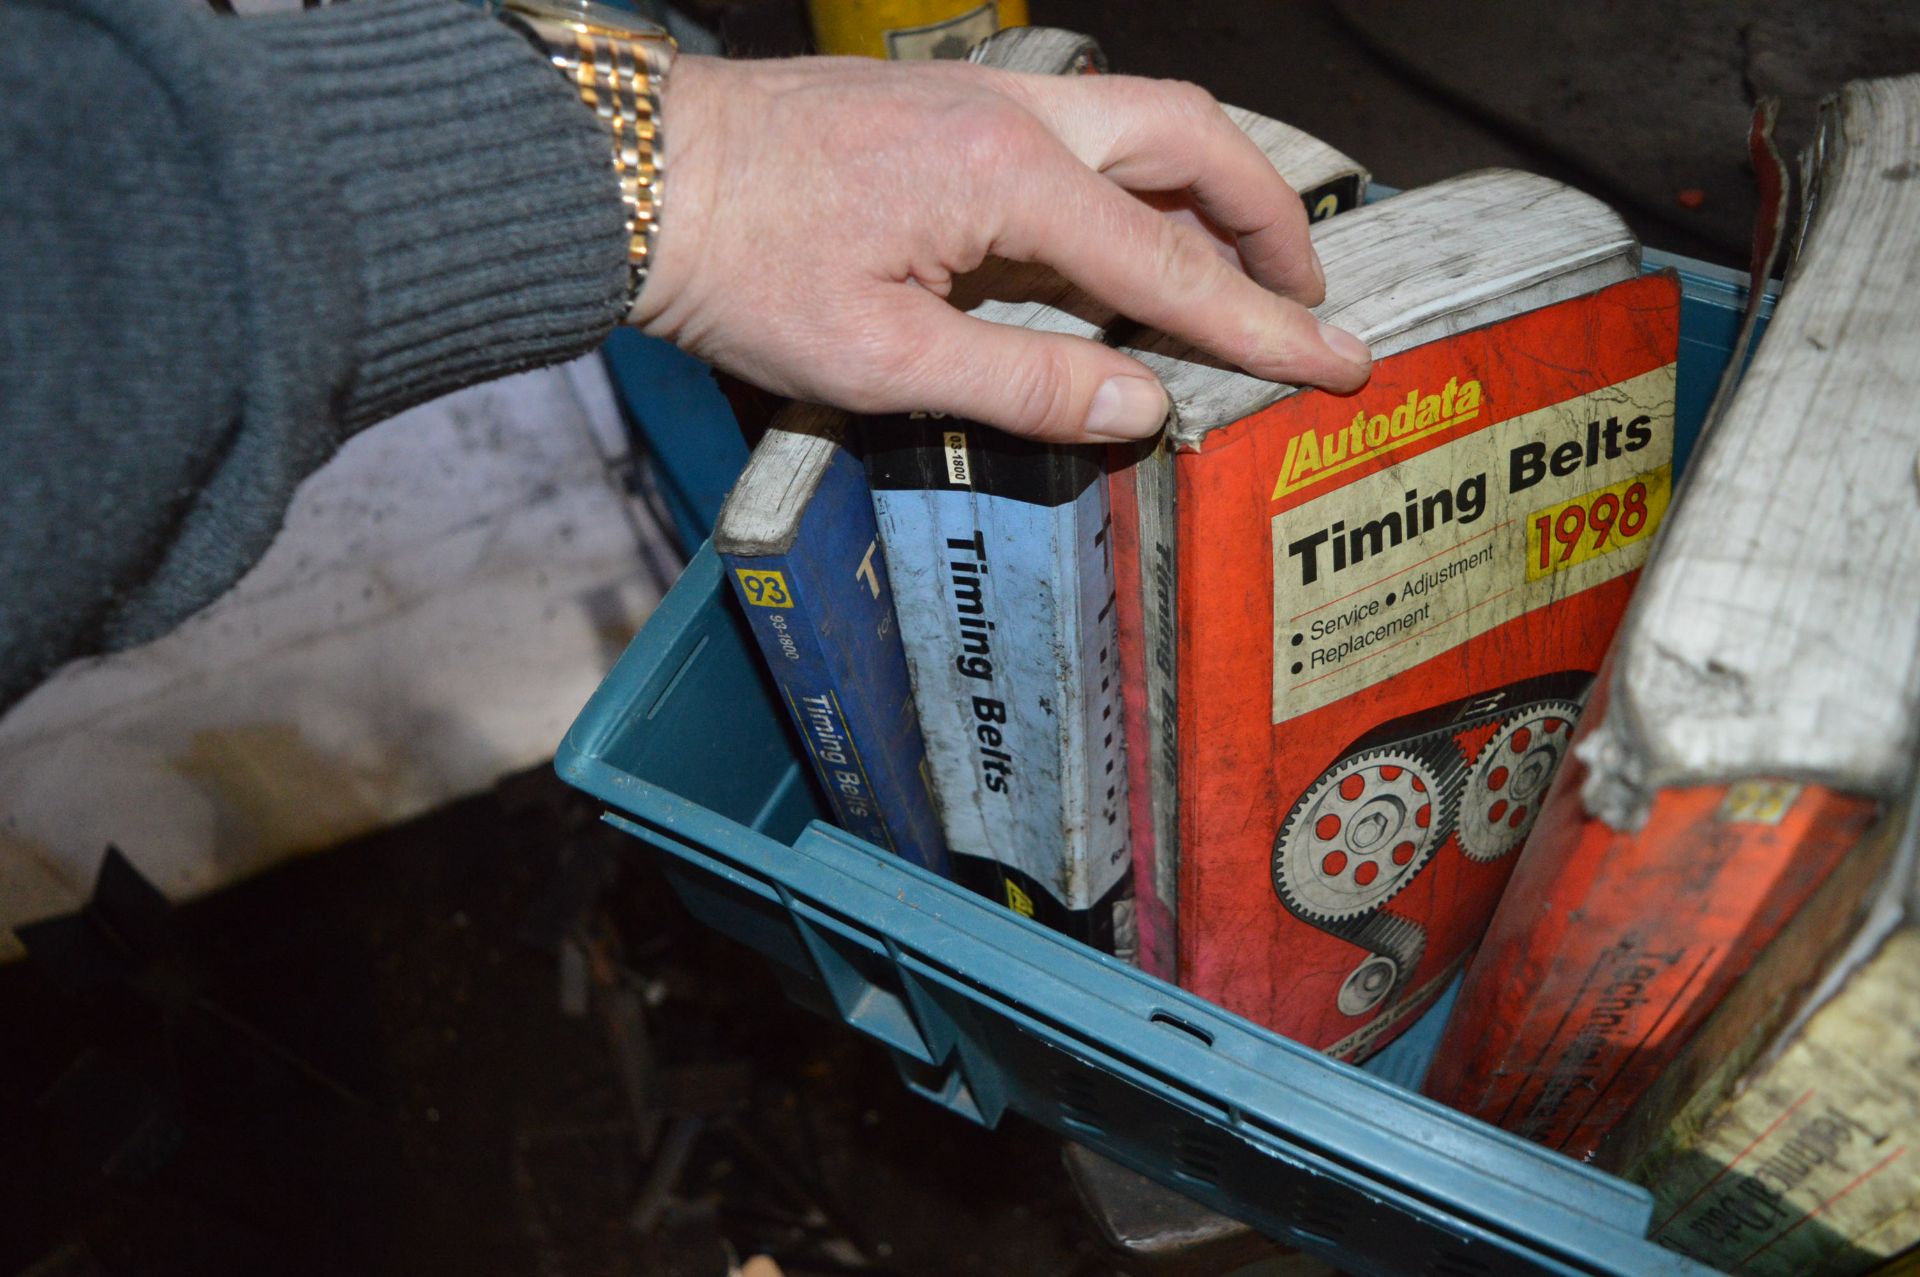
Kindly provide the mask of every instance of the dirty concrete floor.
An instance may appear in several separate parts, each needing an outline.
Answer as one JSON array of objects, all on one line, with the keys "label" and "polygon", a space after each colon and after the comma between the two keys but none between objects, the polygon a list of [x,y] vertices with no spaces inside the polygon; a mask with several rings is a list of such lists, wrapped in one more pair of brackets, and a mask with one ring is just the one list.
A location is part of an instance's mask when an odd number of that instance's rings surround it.
[{"label": "dirty concrete floor", "polygon": [[[717,1274],[720,1242],[779,1253],[796,1273],[1007,1274],[1103,1273],[1044,1136],[1016,1122],[992,1137],[904,1094],[878,1050],[787,1006],[761,963],[690,923],[628,841],[594,824],[591,806],[540,775],[177,912],[170,956],[82,994],[63,994],[30,964],[0,970],[0,1197],[0,1273],[220,1273]],[[1316,131],[1403,187],[1492,163],[1541,170],[1617,201],[1649,243],[1733,264],[1742,261],[1747,195],[1740,129],[1753,91],[1785,92],[1799,110],[1850,75],[1920,67],[1912,5],[1663,4],[1634,0],[1603,6],[1241,0],[1159,6],[1032,0],[1034,20],[1096,33],[1117,70],[1194,79],[1231,100]],[[709,10],[736,42],[760,54],[795,50],[804,25],[787,0],[735,0]],[[641,1148],[677,1139],[662,1111],[679,1112],[685,1166],[665,1192],[649,1194]],[[657,1223],[644,1235],[628,1225],[638,1205]]]},{"label": "dirty concrete floor", "polygon": [[[766,966],[684,915],[648,854],[542,768],[442,811],[132,926],[123,906],[105,943],[118,966],[74,958],[70,935],[0,972],[0,1273],[46,1275],[277,1273],[297,1277],[459,1272],[472,1277],[722,1277],[727,1254],[773,1253],[793,1277],[850,1272],[917,1277],[1101,1273],[1049,1137],[1016,1121],[993,1135],[908,1096],[882,1050],[787,1003]],[[679,1172],[652,1186],[647,1177],[677,1143],[685,1155]]]}]

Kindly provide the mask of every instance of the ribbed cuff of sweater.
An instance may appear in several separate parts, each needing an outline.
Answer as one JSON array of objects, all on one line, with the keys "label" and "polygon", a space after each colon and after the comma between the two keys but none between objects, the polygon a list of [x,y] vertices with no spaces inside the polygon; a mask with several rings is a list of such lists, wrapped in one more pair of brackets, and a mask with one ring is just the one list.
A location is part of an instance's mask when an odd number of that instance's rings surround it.
[{"label": "ribbed cuff of sweater", "polygon": [[565,82],[527,42],[495,19],[451,0],[363,0],[312,13],[242,20],[236,26],[264,61],[262,69],[285,94],[312,146],[311,159],[345,211],[359,271],[360,314],[352,380],[335,409],[349,432],[470,382],[582,354],[604,338],[623,313],[626,279],[623,217],[605,134]]}]

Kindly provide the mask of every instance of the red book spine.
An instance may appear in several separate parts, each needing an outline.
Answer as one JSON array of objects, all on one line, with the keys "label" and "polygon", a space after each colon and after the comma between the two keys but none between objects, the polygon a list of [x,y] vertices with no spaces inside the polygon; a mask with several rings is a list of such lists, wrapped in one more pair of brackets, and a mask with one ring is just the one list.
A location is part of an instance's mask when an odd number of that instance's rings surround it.
[{"label": "red book spine", "polygon": [[[1640,829],[1618,830],[1587,813],[1579,791],[1586,770],[1576,761],[1562,772],[1472,964],[1426,1084],[1432,1097],[1577,1158],[1587,1159],[1683,1054],[1709,1017],[1872,827],[1876,803],[1819,786],[1766,779],[1662,789]],[[1582,728],[1582,736],[1605,716],[1597,705]]]},{"label": "red book spine", "polygon": [[1135,916],[1138,935],[1137,963],[1144,971],[1171,982],[1176,979],[1175,913],[1157,886],[1172,868],[1160,862],[1172,850],[1161,846],[1156,836],[1154,750],[1151,734],[1149,652],[1147,609],[1154,606],[1152,575],[1143,544],[1142,514],[1136,480],[1138,466],[1161,464],[1165,456],[1133,444],[1111,449],[1109,471],[1110,546],[1113,558],[1118,630],[1118,658],[1122,684]]}]

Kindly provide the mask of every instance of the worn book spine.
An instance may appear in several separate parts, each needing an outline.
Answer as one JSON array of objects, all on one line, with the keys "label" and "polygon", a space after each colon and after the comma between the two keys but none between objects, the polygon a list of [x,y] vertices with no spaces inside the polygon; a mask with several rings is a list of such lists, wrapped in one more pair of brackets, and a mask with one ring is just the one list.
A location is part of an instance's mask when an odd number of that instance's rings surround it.
[{"label": "worn book spine", "polygon": [[[1676,1013],[1674,1037],[1648,1043],[1664,1061],[1635,1080],[1633,1063],[1620,1071],[1621,1084],[1632,1096],[1630,1105],[1599,1142],[1591,1159],[1602,1168],[1643,1178],[1657,1173],[1653,1167],[1677,1154],[1728,1097],[1744,1086],[1743,1076],[1804,1026],[1805,1016],[1831,993],[1833,984],[1872,936],[1884,936],[1896,911],[1882,924],[1878,898],[1905,823],[1881,819],[1854,845],[1841,850],[1830,872],[1792,905],[1792,912],[1758,955],[1738,960],[1732,985],[1712,1009],[1696,1030],[1684,1033]],[[1751,818],[1781,813],[1801,799],[1805,786],[1793,782],[1749,780],[1725,788],[1717,818],[1739,813]],[[1638,1007],[1630,1005],[1614,1027],[1631,1030]],[[1584,777],[1576,762],[1567,782],[1576,785]],[[1751,885],[1743,877],[1734,890]]]},{"label": "worn book spine", "polygon": [[1920,1085],[1916,1085],[1916,1062],[1920,1062],[1920,926],[1897,929],[1845,984],[1695,1127],[1633,1174],[1655,1192],[1654,1239],[1724,1271],[1763,1277],[1794,1277],[1809,1273],[1846,1277],[1875,1272],[1920,1244]]},{"label": "worn book spine", "polygon": [[923,745],[866,478],[859,459],[837,446],[788,549],[776,554],[721,554],[728,576],[840,827],[937,873],[953,873],[928,786]]},{"label": "worn book spine", "polygon": [[1176,573],[1172,523],[1173,483],[1171,444],[1164,434],[1141,444],[1115,446],[1109,454],[1109,495],[1118,625],[1117,647],[1122,687],[1139,966],[1168,982],[1177,982],[1178,832],[1176,649],[1175,601]]},{"label": "worn book spine", "polygon": [[1447,985],[1481,935],[1568,740],[1670,493],[1679,288],[1672,276],[1647,276],[1383,358],[1358,396],[1301,392],[1176,452],[1179,877],[1178,962],[1182,985],[1309,1045],[1357,1060],[1390,1041]]},{"label": "worn book spine", "polygon": [[[1618,829],[1588,812],[1579,792],[1587,767],[1581,762],[1561,779],[1472,965],[1425,1086],[1437,1099],[1584,1161],[1597,1155],[1611,1132],[1664,1083],[1676,1103],[1696,1085],[1702,1064],[1733,1044],[1687,1051],[1715,1010],[1767,956],[1791,959],[1743,1018],[1762,1018],[1792,999],[1795,973],[1818,969],[1844,929],[1843,919],[1865,885],[1855,880],[1821,900],[1821,887],[1843,865],[1854,879],[1872,865],[1856,854],[1875,821],[1877,802],[1822,786],[1771,779],[1662,788],[1638,829]],[[1792,922],[1826,919],[1770,956]],[[1610,705],[1598,704],[1588,730],[1603,731]]]},{"label": "worn book spine", "polygon": [[[1113,559],[1118,592],[1119,653],[1125,696],[1126,746],[1140,967],[1170,983],[1179,980],[1177,935],[1179,843],[1177,655],[1174,448],[1164,432],[1147,444],[1117,445],[1109,453],[1109,494]],[[1353,209],[1365,196],[1366,174],[1356,170],[1303,193],[1311,221]]]},{"label": "worn book spine", "polygon": [[1103,950],[1132,961],[1135,948],[1114,582],[1101,448],[1039,445],[957,419],[894,417],[866,422],[870,479],[946,837],[952,851],[993,861],[1003,876],[1003,898],[1012,908]]}]

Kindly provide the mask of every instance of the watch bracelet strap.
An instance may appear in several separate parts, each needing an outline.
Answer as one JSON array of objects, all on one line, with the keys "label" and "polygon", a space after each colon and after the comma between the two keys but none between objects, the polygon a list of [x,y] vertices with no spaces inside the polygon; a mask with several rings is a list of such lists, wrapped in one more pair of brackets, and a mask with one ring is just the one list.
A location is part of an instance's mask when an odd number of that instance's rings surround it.
[{"label": "watch bracelet strap", "polygon": [[665,79],[676,50],[670,38],[642,39],[589,22],[557,21],[507,7],[505,14],[522,26],[610,132],[613,166],[624,210],[628,239],[628,311],[632,311],[650,268],[661,212],[665,169],[660,105]]}]

